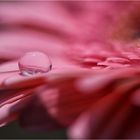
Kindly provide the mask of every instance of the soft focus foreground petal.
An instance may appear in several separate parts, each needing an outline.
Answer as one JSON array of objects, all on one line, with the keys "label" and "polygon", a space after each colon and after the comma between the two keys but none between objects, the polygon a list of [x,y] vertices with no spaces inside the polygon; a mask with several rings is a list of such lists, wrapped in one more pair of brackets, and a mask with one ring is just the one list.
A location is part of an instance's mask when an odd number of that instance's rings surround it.
[{"label": "soft focus foreground petal", "polygon": [[[52,130],[60,128],[62,128],[62,126],[52,118],[51,117],[49,114],[47,109],[41,101],[39,96],[40,92],[37,96],[36,94],[33,88],[29,90],[30,89],[25,90],[24,88],[23,94],[25,95],[22,95],[22,91],[20,89],[20,92],[16,94],[15,91],[15,89],[13,95],[15,95],[15,97],[10,97],[8,101],[7,100],[3,103],[6,103],[17,98],[20,98],[20,95],[24,97],[29,95],[33,95],[33,96],[30,100],[22,110],[19,118],[21,126],[26,129],[32,131],[41,131]],[[76,74],[80,72],[83,73],[87,72],[88,74],[89,72],[88,70],[77,70],[77,73],[76,73],[75,69],[72,68],[72,69],[63,69],[63,71],[60,71],[60,69],[52,70],[48,75],[44,75],[46,78],[47,83],[49,82],[53,83],[55,81],[59,81],[60,77],[65,77],[68,73],[72,73],[72,71],[73,69],[73,75],[78,75]],[[37,90],[38,91],[41,89]]]},{"label": "soft focus foreground petal", "polygon": [[[28,79],[24,80],[22,78],[17,80],[10,81],[10,86],[8,85],[3,86],[1,90],[0,91],[1,92],[0,97],[0,112],[1,112],[0,116],[3,116],[1,120],[0,118],[0,124],[6,121],[7,120],[8,122],[9,121],[9,117],[11,118],[13,115],[14,114],[10,112],[11,108],[12,110],[16,110],[16,114],[20,112],[21,108],[19,111],[18,106],[16,103],[18,101],[20,105],[24,105],[25,104],[24,100],[28,97],[31,97],[29,96],[33,95],[33,90],[34,92],[35,88],[41,84],[42,84],[40,77],[39,79],[34,79],[30,78],[32,79],[31,81]],[[6,113],[7,116],[6,116],[5,116],[5,112],[3,111],[7,111]],[[8,106],[8,110],[7,109]],[[8,119],[8,120],[7,119],[8,116]],[[34,82],[35,81],[37,82]]]},{"label": "soft focus foreground petal", "polygon": [[[10,109],[14,108],[13,107],[13,104],[17,102],[18,101],[22,103],[23,99],[30,96],[34,94],[34,90],[38,87],[40,86],[48,83],[48,81],[52,79],[57,75],[60,77],[62,75],[64,75],[64,70],[63,68],[63,73],[59,68],[59,63],[56,70],[54,68],[50,73],[44,74],[38,74],[31,76],[24,76],[20,75],[20,73],[17,69],[17,62],[9,62],[9,63],[1,65],[1,80],[0,93],[1,91],[0,100],[0,111],[2,108],[1,114],[1,116],[5,114],[2,114],[3,111],[6,110],[7,105],[9,110],[7,111],[7,114]],[[74,70],[78,67],[70,67],[69,65],[69,72],[71,71],[70,68],[72,68],[74,72]],[[6,124],[3,116],[3,119],[0,124]],[[16,72],[11,72],[9,71],[14,71],[16,68]],[[6,116],[9,117],[10,117],[11,113]],[[52,77],[48,79],[47,77]],[[16,106],[15,104],[14,109]],[[18,112],[17,110],[18,114],[20,111]],[[63,66],[66,67],[68,66]],[[56,77],[55,79],[57,79]]]},{"label": "soft focus foreground petal", "polygon": [[[17,106],[16,102],[17,103],[18,102],[22,104],[24,100],[24,98],[30,95],[32,95],[34,88],[46,82],[45,78],[42,78],[45,76],[30,76],[32,77],[21,76],[17,66],[17,62],[9,62],[0,66],[0,116],[1,116],[0,120],[0,124],[5,124],[11,120],[11,122],[14,116],[14,118],[18,115],[16,115],[10,112],[10,109],[14,107],[12,106]],[[8,117],[8,121],[7,119]]]},{"label": "soft focus foreground petal", "polygon": [[[45,83],[46,82],[44,78],[42,76],[32,77],[23,77],[16,74],[15,75],[10,77],[11,78],[4,79],[3,84],[2,84],[0,92],[1,92],[0,99],[0,108],[1,116],[3,116],[0,123],[1,123],[5,122],[6,117],[8,117],[8,119],[7,121],[9,121],[9,116],[11,119],[13,113],[10,112],[10,108],[11,109],[13,110],[13,106],[14,108],[19,105],[14,104],[18,101],[19,101],[19,103],[23,104],[24,98],[28,98],[27,97],[32,95],[35,88]],[[16,113],[19,113],[21,109],[20,110],[16,109]],[[7,116],[4,115],[6,110]],[[8,110],[7,110],[7,106],[8,106]]]},{"label": "soft focus foreground petal", "polygon": [[27,130],[32,131],[42,132],[51,131],[56,129],[60,129],[63,128],[61,125],[52,118],[51,117],[48,112],[47,110],[37,97],[38,96],[33,96],[35,97],[31,98],[30,102],[28,102],[22,111],[21,111],[19,119],[19,122],[21,126],[22,127]]},{"label": "soft focus foreground petal", "polygon": [[[119,84],[119,82],[124,81],[130,78],[136,77],[140,74],[137,70],[131,69],[124,69],[126,70],[114,71],[109,71],[113,73],[111,73],[107,75],[107,71],[103,74],[99,72],[100,73],[92,73],[84,74],[80,73],[74,74],[70,73],[66,75],[63,76],[63,77],[59,75],[58,77],[56,74],[56,78],[55,80],[55,76],[51,79],[50,77],[50,82],[48,82],[47,86],[42,88],[38,92],[40,99],[44,105],[46,107],[53,117],[66,126],[71,124],[78,116],[81,113],[88,108],[92,103],[97,101],[101,99],[100,98],[105,96],[109,94],[114,88],[117,88],[117,84]],[[85,77],[85,82],[84,80]]]},{"label": "soft focus foreground petal", "polygon": [[128,121],[130,115],[133,115],[131,111],[132,111],[132,106],[130,106],[130,101],[129,103],[130,95],[132,94],[131,90],[133,90],[138,86],[140,81],[137,79],[131,79],[133,80],[128,80],[130,81],[126,83],[122,83],[122,85],[118,86],[113,92],[103,97],[99,100],[98,101],[93,103],[91,108],[87,111],[81,115],[82,116],[78,118],[70,128],[68,132],[69,136],[72,138],[85,138],[83,139],[92,138],[114,138],[121,137],[120,132],[121,134],[124,130],[123,129],[127,124],[127,119]]},{"label": "soft focus foreground petal", "polygon": [[18,99],[13,102],[10,102],[0,107],[0,125],[3,126],[12,121],[17,119],[19,114],[19,113],[26,103],[27,103],[30,96],[28,96],[21,99]]}]

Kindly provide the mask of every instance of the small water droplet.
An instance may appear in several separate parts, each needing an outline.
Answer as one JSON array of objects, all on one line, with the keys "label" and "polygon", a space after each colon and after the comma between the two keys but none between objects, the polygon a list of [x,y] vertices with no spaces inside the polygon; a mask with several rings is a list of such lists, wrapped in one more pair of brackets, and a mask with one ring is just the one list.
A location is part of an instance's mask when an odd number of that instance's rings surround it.
[{"label": "small water droplet", "polygon": [[18,64],[20,71],[21,75],[28,76],[30,76],[36,74],[42,73],[46,73],[50,71],[52,67],[52,64],[48,56],[45,54],[41,52],[30,52],[26,53],[19,61]]}]

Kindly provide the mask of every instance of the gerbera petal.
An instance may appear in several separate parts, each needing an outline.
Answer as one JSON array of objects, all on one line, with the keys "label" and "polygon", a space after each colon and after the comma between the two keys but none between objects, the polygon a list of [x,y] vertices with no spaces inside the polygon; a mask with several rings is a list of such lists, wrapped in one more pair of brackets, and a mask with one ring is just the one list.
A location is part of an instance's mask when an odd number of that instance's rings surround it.
[{"label": "gerbera petal", "polygon": [[6,104],[5,105],[0,107],[0,125],[3,125],[1,126],[5,125],[10,122],[18,118],[19,113],[20,111],[24,106],[27,102],[28,101],[28,97],[27,97],[23,99],[18,99],[13,102],[10,102]]},{"label": "gerbera petal", "polygon": [[[85,138],[83,139],[92,138],[116,138],[122,129],[124,125],[126,125],[127,118],[128,118],[130,113],[131,113],[129,109],[131,109],[130,106],[130,102],[128,106],[128,99],[130,99],[131,92],[127,92],[127,91],[131,91],[133,88],[138,86],[140,81],[137,79],[131,81],[131,80],[127,83],[125,83],[116,88],[116,90],[109,94],[105,96],[96,102],[93,103],[92,108],[88,109],[90,110],[81,115],[81,117],[77,119],[77,120],[71,127],[69,131],[69,134],[71,138]],[[120,110],[122,114],[124,110],[125,114],[126,113],[125,115],[120,114]],[[120,118],[120,121],[117,121],[119,120]]]},{"label": "gerbera petal", "polygon": [[37,97],[33,97],[35,98],[32,98],[30,102],[26,104],[26,105],[23,110],[22,110],[19,118],[19,122],[21,126],[25,129],[29,130],[30,131],[51,131],[57,129],[63,128],[62,125],[61,125],[52,118],[51,117],[48,112],[47,110]]}]

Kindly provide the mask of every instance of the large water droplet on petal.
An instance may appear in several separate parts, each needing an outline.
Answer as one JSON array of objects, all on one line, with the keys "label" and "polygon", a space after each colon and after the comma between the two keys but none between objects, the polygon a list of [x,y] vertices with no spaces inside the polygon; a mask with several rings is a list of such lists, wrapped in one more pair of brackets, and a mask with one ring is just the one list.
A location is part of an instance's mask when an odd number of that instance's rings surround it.
[{"label": "large water droplet on petal", "polygon": [[41,73],[46,73],[50,71],[52,66],[52,64],[48,56],[45,54],[41,52],[29,52],[27,53],[20,59],[18,63],[21,74],[21,75],[28,76]]}]

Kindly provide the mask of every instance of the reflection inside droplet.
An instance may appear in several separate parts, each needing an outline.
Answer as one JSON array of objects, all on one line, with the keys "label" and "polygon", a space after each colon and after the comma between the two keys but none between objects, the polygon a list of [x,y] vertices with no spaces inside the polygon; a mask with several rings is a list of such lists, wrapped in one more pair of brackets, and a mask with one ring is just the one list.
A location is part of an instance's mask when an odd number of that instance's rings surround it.
[{"label": "reflection inside droplet", "polygon": [[48,56],[45,54],[41,52],[31,52],[27,53],[20,59],[18,63],[21,75],[28,76],[41,73],[46,73],[50,71],[52,67],[52,64]]}]

